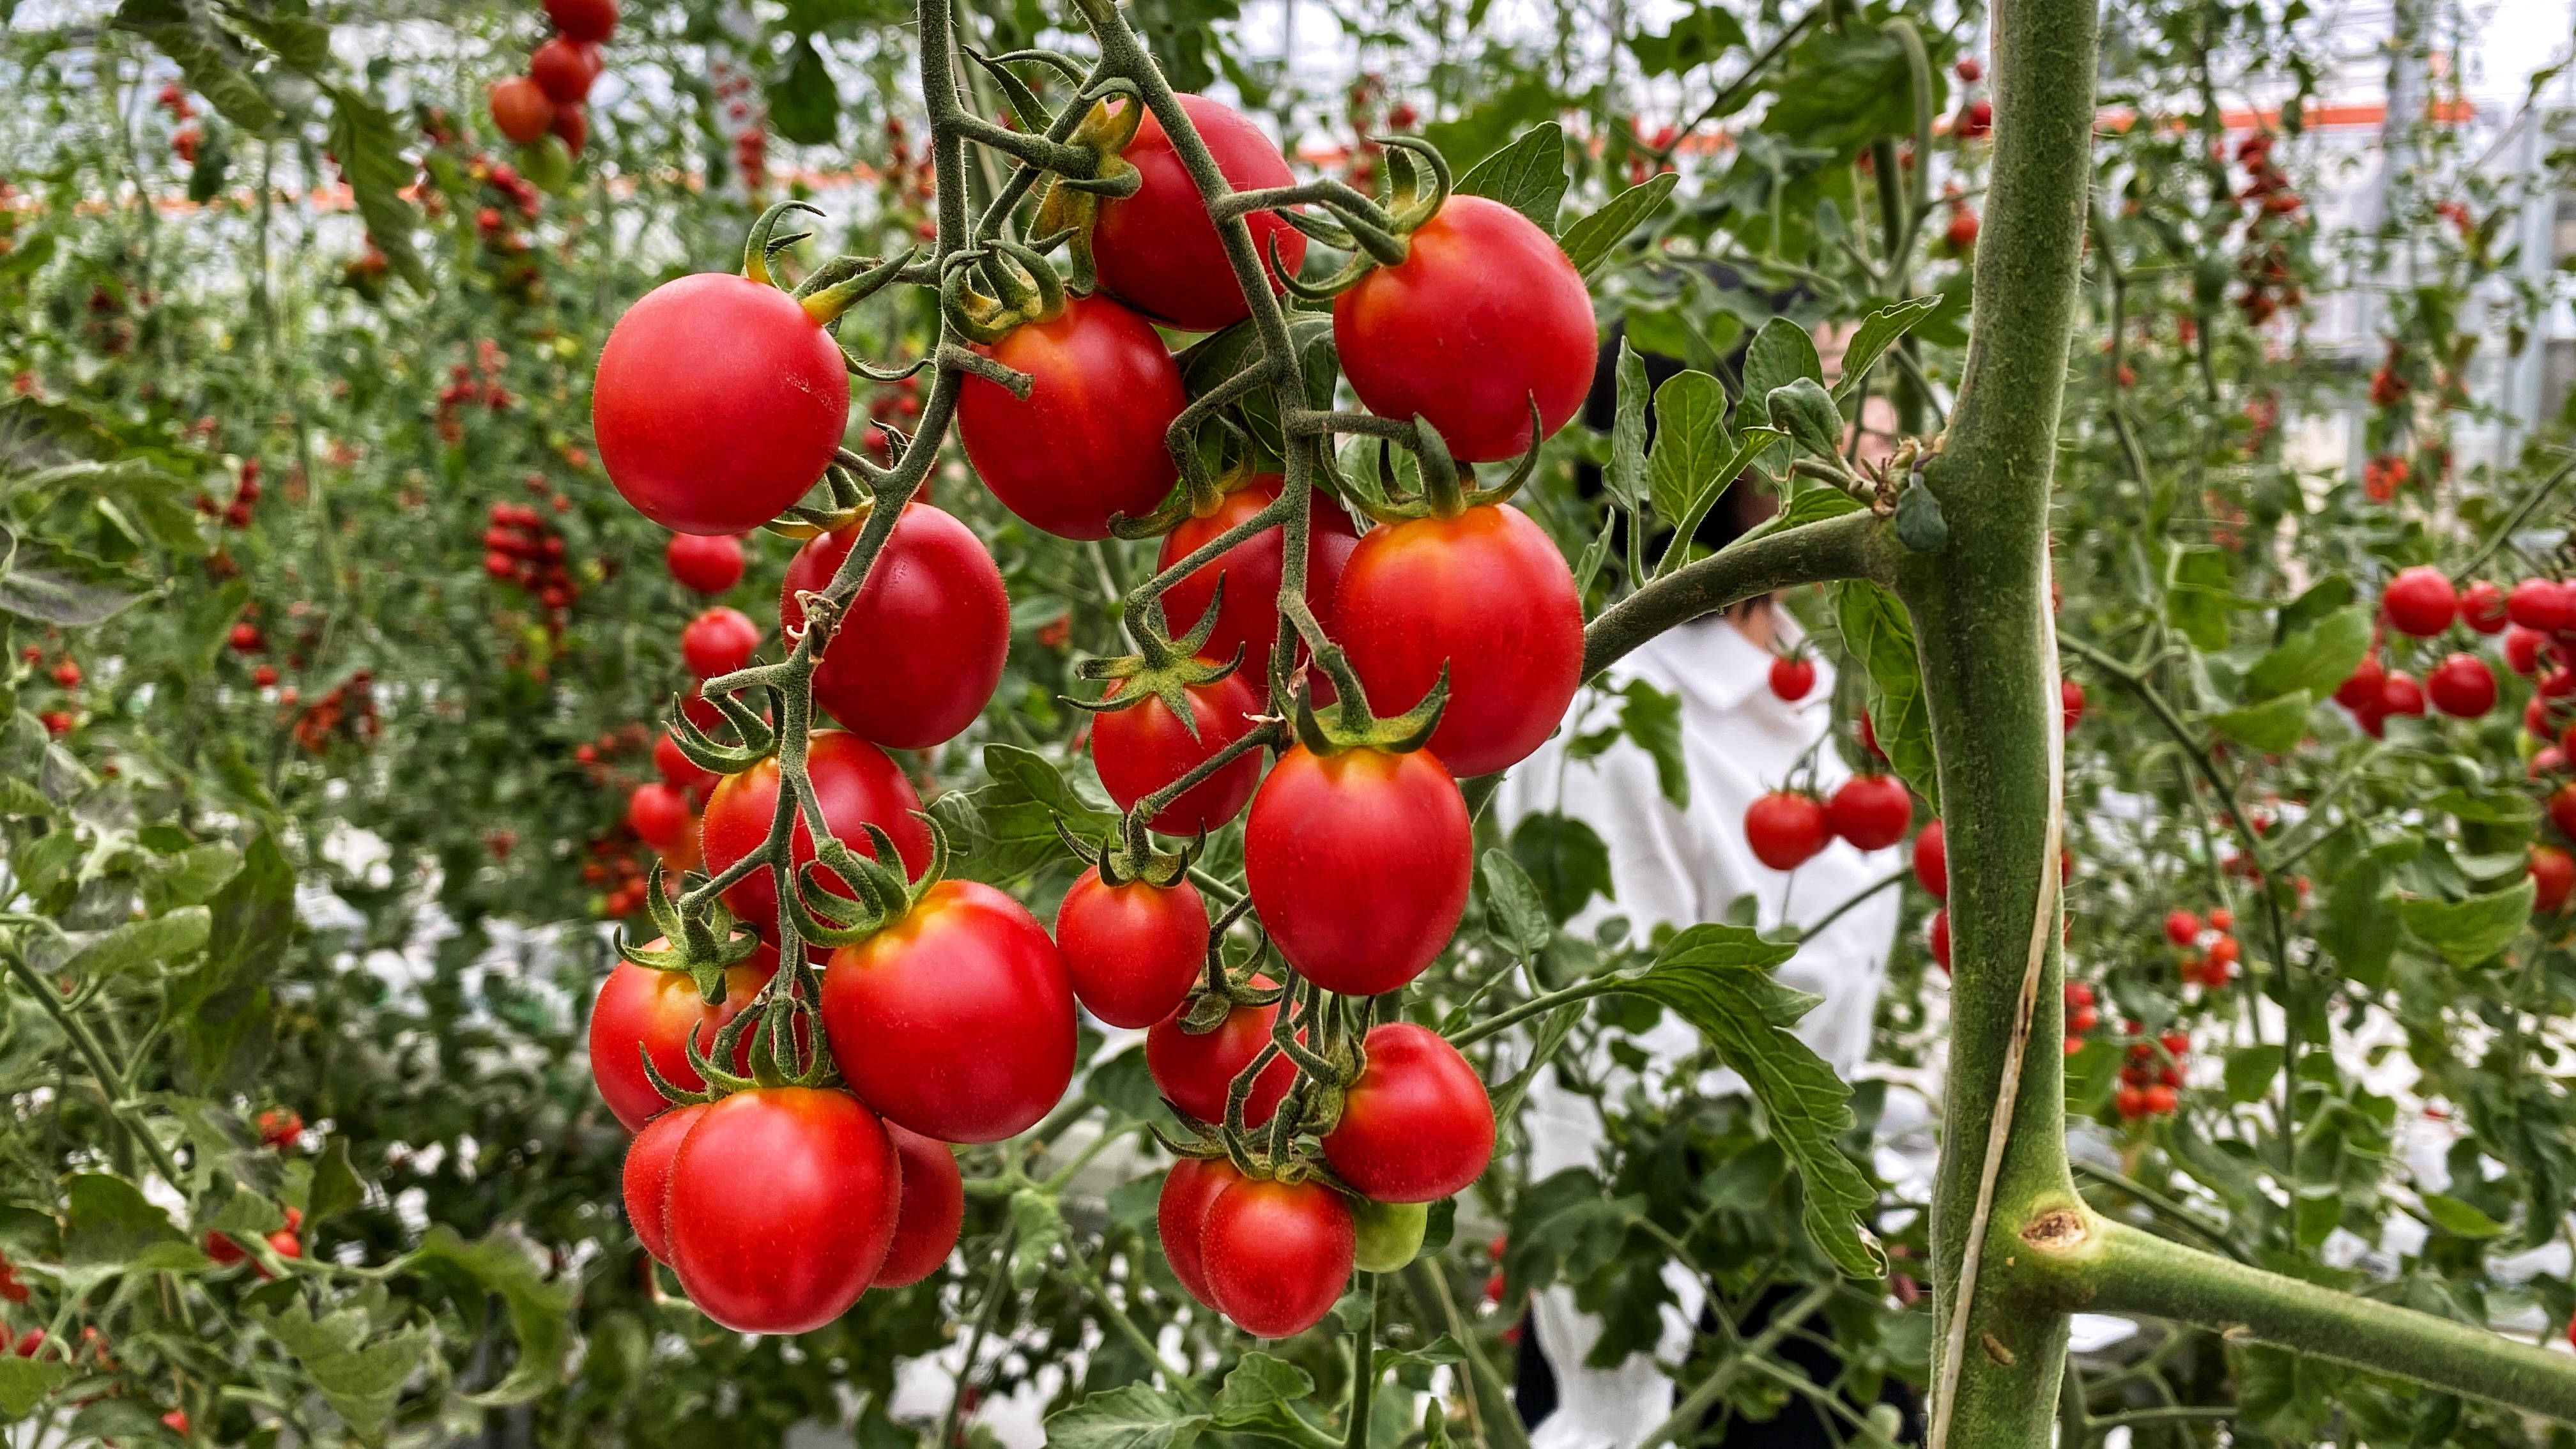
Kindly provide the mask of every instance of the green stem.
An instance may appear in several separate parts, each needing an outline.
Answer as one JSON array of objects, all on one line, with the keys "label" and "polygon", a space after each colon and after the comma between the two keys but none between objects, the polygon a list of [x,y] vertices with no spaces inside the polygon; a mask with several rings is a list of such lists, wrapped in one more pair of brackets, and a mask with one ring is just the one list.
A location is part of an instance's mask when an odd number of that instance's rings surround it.
[{"label": "green stem", "polygon": [[125,1101],[131,1086],[116,1068],[88,1022],[70,1011],[54,987],[14,949],[5,954],[10,971],[47,1011],[74,1046],[97,1079],[109,1113],[143,1149],[166,1181],[175,1187],[185,1182],[180,1167],[135,1108]]},{"label": "green stem", "polygon": [[1694,1432],[1705,1415],[1752,1363],[1772,1351],[1793,1329],[1824,1306],[1837,1290],[1831,1283],[1813,1288],[1773,1318],[1760,1334],[1749,1340],[1678,1401],[1666,1419],[1638,1445],[1636,1449],[1652,1449]]},{"label": "green stem", "polygon": [[1624,978],[1613,976],[1593,979],[1533,998],[1464,1029],[1450,1038],[1451,1045],[1461,1050],[1532,1018],[1546,1014],[1558,1008],[1624,990],[1630,984]]},{"label": "green stem", "polygon": [[1853,578],[1889,579],[1895,548],[1887,522],[1867,510],[1747,537],[1656,580],[1603,612],[1587,626],[1584,673],[1588,679],[1649,640],[1677,626],[1751,598],[1801,584]]},{"label": "green stem", "polygon": [[2493,529],[2476,554],[2451,575],[2454,586],[2464,583],[2499,551],[2514,532],[2572,475],[2576,475],[2576,459],[2572,459],[2530,491],[2509,515]]},{"label": "green stem", "polygon": [[1099,1312],[1165,1381],[1175,1394],[1193,1405],[1203,1402],[1203,1397],[1188,1375],[1170,1366],[1162,1357],[1158,1347],[1110,1296],[1107,1287],[1092,1264],[1077,1254],[1068,1252],[1067,1258],[1090,1293]]},{"label": "green stem", "polygon": [[993,1266],[986,1279],[984,1295],[968,1337],[948,1406],[945,1410],[936,1444],[942,1446],[954,1445],[964,1395],[970,1383],[982,1340],[987,1335],[1001,1303],[1016,1235],[1016,1228],[1006,1228],[997,1244]]},{"label": "green stem", "polygon": [[1367,1311],[1353,1331],[1353,1372],[1342,1449],[1368,1449],[1372,1401],[1379,1373],[1375,1352],[1375,1345],[1380,1298],[1378,1273],[1365,1272],[1360,1275]]}]

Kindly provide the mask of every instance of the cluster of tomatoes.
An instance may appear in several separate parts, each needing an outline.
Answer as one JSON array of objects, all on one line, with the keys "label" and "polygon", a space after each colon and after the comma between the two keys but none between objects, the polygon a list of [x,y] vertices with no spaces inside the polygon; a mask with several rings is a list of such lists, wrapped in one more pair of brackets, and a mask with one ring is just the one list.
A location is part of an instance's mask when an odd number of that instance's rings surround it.
[{"label": "cluster of tomatoes", "polygon": [[[2416,641],[2443,638],[2458,624],[2480,635],[2507,634],[2503,650],[2509,664],[2522,657],[2523,638],[2535,645],[2546,635],[2519,620],[2539,618],[2545,611],[2554,629],[2563,605],[2561,586],[2546,579],[2526,579],[2509,594],[2493,582],[2478,581],[2458,590],[2440,569],[2418,565],[2402,571],[2384,589],[2380,608],[2386,629]],[[2429,708],[2457,718],[2474,719],[2486,715],[2497,703],[2499,683],[2491,665],[2478,654],[2456,650],[2433,664],[2420,684],[2411,674],[2386,667],[2377,644],[2336,690],[2334,697],[2373,738],[2381,737],[2391,716],[2425,716]],[[2531,704],[2535,720],[2548,697],[2546,686]],[[2517,672],[2530,674],[2536,666],[2536,652],[2530,665],[2516,664]],[[2569,608],[2569,625],[2576,626],[2576,608]],[[2569,675],[2569,686],[2576,689],[2576,675]]]},{"label": "cluster of tomatoes", "polygon": [[2234,198],[2240,207],[2251,205],[2254,214],[2247,220],[2245,246],[2236,266],[2243,285],[2235,303],[2249,325],[2261,326],[2284,308],[2297,308],[2304,299],[2293,270],[2289,234],[2299,225],[2296,216],[2304,204],[2285,173],[2271,159],[2274,137],[2259,131],[2239,141],[2234,155],[2248,173],[2247,185]]},{"label": "cluster of tomatoes", "polygon": [[765,183],[767,160],[766,128],[755,113],[757,83],[749,71],[735,66],[726,66],[719,72],[714,89],[729,121],[739,127],[732,140],[734,162],[747,197],[757,198]]},{"label": "cluster of tomatoes", "polygon": [[508,359],[490,338],[479,339],[474,364],[457,363],[451,366],[448,384],[438,394],[435,418],[437,429],[443,441],[453,447],[462,440],[461,412],[478,404],[496,413],[508,409],[516,401],[501,381]]},{"label": "cluster of tomatoes", "polygon": [[2184,1065],[2188,1057],[2190,1042],[2187,1033],[2172,1031],[2150,1038],[2141,1023],[2130,1021],[2123,1024],[2124,1034],[2134,1038],[2128,1046],[2113,1101],[2116,1113],[2126,1122],[2153,1116],[2168,1116],[2178,1111],[2180,1089],[2184,1083]]},{"label": "cluster of tomatoes", "polygon": [[156,105],[167,112],[175,129],[170,138],[171,149],[183,164],[195,166],[203,140],[203,133],[192,122],[197,113],[184,88],[177,81],[164,82],[156,98]]},{"label": "cluster of tomatoes", "polygon": [[[569,610],[579,597],[581,589],[568,564],[567,542],[545,515],[533,506],[494,503],[487,514],[489,521],[482,537],[485,573],[496,581],[511,584],[533,597],[544,612],[549,633],[561,633]],[[568,507],[568,500],[555,494],[554,502]]]},{"label": "cluster of tomatoes", "polygon": [[[74,708],[77,690],[84,680],[84,673],[75,659],[66,652],[58,658],[47,675],[66,698],[63,707],[41,711],[37,716],[51,737],[60,738],[70,733],[79,720]],[[29,645],[22,649],[21,658],[27,669],[42,669],[45,652],[41,646]]]},{"label": "cluster of tomatoes", "polygon": [[[298,745],[316,756],[325,753],[333,742],[345,739],[370,748],[380,736],[381,722],[373,692],[370,670],[359,670],[297,713],[290,732]],[[291,686],[280,694],[280,703],[292,708],[299,702],[296,690]]]},{"label": "cluster of tomatoes", "polygon": [[247,529],[253,523],[255,506],[262,497],[261,464],[254,458],[243,460],[233,497],[227,502],[218,502],[212,495],[201,492],[196,496],[195,507],[200,515],[221,520],[223,526],[237,530]]},{"label": "cluster of tomatoes", "polygon": [[603,65],[598,45],[612,33],[620,16],[616,0],[546,0],[544,8],[557,33],[532,53],[528,74],[495,82],[487,95],[495,127],[514,144],[531,145],[550,133],[560,138],[573,155],[579,156],[589,135],[585,104]]},{"label": "cluster of tomatoes", "polygon": [[1854,774],[1826,797],[1811,790],[1778,790],[1762,796],[1748,808],[1744,824],[1747,841],[1757,859],[1773,870],[1792,871],[1823,851],[1838,836],[1864,852],[1887,848],[1902,840],[1913,819],[1913,799],[1903,783],[1890,773]]},{"label": "cluster of tomatoes", "polygon": [[2232,912],[2223,907],[2212,909],[2205,920],[2188,910],[2177,909],[2168,913],[2162,929],[2170,945],[2185,953],[2178,966],[2183,982],[2211,991],[2224,989],[2232,980],[2241,957],[2241,946],[2232,933],[2234,922]]},{"label": "cluster of tomatoes", "polygon": [[582,882],[601,891],[597,909],[609,919],[627,920],[643,910],[650,884],[633,848],[634,841],[613,834],[591,841],[588,848],[592,858],[582,864],[579,873]]}]

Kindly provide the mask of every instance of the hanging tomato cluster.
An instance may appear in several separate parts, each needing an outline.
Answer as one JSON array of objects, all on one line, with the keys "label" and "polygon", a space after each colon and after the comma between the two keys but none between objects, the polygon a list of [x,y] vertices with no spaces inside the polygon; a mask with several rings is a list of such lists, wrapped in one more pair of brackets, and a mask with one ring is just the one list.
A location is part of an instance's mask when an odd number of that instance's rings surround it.
[{"label": "hanging tomato cluster", "polygon": [[498,131],[520,146],[534,144],[551,132],[576,157],[582,152],[588,136],[586,100],[604,65],[598,46],[613,32],[619,17],[616,0],[546,0],[545,10],[556,32],[532,54],[527,74],[493,83],[488,95],[490,113]]},{"label": "hanging tomato cluster", "polygon": [[561,634],[569,610],[580,594],[580,587],[567,564],[567,542],[542,512],[531,506],[494,503],[488,513],[489,522],[482,536],[485,573],[497,582],[509,584],[527,593],[542,609],[548,634]]}]

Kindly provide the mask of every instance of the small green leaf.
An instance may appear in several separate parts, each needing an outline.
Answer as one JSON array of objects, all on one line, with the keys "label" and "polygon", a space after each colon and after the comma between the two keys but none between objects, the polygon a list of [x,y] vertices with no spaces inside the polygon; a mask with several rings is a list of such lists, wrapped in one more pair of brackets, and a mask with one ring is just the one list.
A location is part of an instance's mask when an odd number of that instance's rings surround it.
[{"label": "small green leaf", "polygon": [[73,1365],[58,1359],[31,1359],[10,1355],[0,1358],[0,1423],[15,1423],[27,1418],[50,1393],[74,1373]]},{"label": "small green leaf", "polygon": [[1256,1351],[1245,1354],[1227,1376],[1211,1407],[1211,1420],[1219,1428],[1234,1428],[1259,1419],[1265,1411],[1283,1403],[1302,1402],[1313,1394],[1316,1384],[1305,1370],[1269,1354]]},{"label": "small green leaf", "polygon": [[1765,395],[1765,410],[1772,426],[1788,434],[1798,446],[1819,457],[1838,457],[1844,425],[1833,399],[1817,380],[1801,377],[1772,389]]},{"label": "small green leaf", "polygon": [[208,938],[212,915],[204,906],[190,906],[153,918],[129,923],[90,939],[66,966],[75,977],[85,980],[176,963],[202,949]]},{"label": "small green leaf", "polygon": [[201,7],[176,0],[126,0],[115,13],[114,27],[142,35],[178,65],[190,88],[203,95],[223,118],[254,132],[266,132],[280,120],[276,108],[252,78],[252,59],[237,38],[218,25]]},{"label": "small green leaf", "polygon": [[2358,666],[2370,647],[2372,623],[2369,611],[2356,607],[2333,611],[2285,637],[2283,641],[2257,661],[2244,678],[2248,700],[2257,702],[2302,689],[2315,698],[2327,696]]},{"label": "small green leaf", "polygon": [[2304,689],[2263,702],[2220,713],[2208,720],[2213,729],[2226,738],[2268,755],[2284,755],[2295,749],[2306,732],[2312,699]]},{"label": "small green leaf", "polygon": [[1049,1449],[1185,1449],[1209,1423],[1207,1416],[1188,1412],[1173,1397],[1143,1384],[1130,1384],[1112,1391],[1088,1395],[1075,1404],[1050,1414],[1044,1422]]},{"label": "small green leaf", "polygon": [[1622,687],[1621,731],[1653,760],[1661,796],[1677,810],[1687,810],[1691,796],[1690,781],[1683,749],[1680,697],[1660,690],[1642,680],[1632,680]]},{"label": "small green leaf", "polygon": [[2505,889],[2452,902],[2425,898],[2400,899],[2397,914],[2407,933],[2456,967],[2471,967],[2492,958],[2517,936],[2530,921],[2534,884],[2527,875]]},{"label": "small green leaf", "polygon": [[[1763,325],[1747,349],[1742,374],[1743,398],[1767,398],[1772,390],[1803,378],[1822,385],[1822,365],[1812,338],[1806,329],[1784,317],[1773,317]],[[1745,410],[1750,415],[1737,418],[1739,428],[1761,420],[1756,409]]]},{"label": "small green leaf", "polygon": [[1647,466],[1649,491],[1657,515],[1675,524],[1691,516],[1704,498],[1714,498],[1733,477],[1722,469],[1735,450],[1725,432],[1727,401],[1722,383],[1705,372],[1684,371],[1668,379],[1654,394],[1655,441]]},{"label": "small green leaf", "polygon": [[571,1282],[548,1282],[526,1243],[500,1228],[469,1244],[444,1224],[436,1224],[405,1262],[418,1269],[447,1269],[500,1299],[519,1347],[511,1373],[489,1390],[468,1396],[469,1401],[486,1407],[532,1402],[556,1384],[570,1344],[575,1287]]},{"label": "small green leaf", "polygon": [[357,1439],[381,1439],[404,1385],[425,1361],[431,1343],[428,1329],[415,1326],[367,1342],[368,1314],[357,1308],[341,1309],[316,1319],[305,1302],[298,1300],[266,1319],[264,1326],[293,1355],[311,1381]]},{"label": "small green leaf", "polygon": [[351,1163],[348,1140],[345,1136],[333,1135],[314,1168],[305,1209],[306,1224],[311,1225],[363,1205],[367,1190]]},{"label": "small green leaf", "polygon": [[1650,384],[1643,360],[1623,333],[1615,365],[1616,407],[1610,442],[1610,455],[1603,469],[1604,485],[1612,498],[1633,512],[1642,508],[1649,496],[1646,486],[1647,466],[1648,411],[1651,401]]},{"label": "small green leaf", "polygon": [[785,74],[769,83],[766,89],[770,119],[782,138],[805,145],[832,145],[837,139],[840,98],[832,74],[810,36],[798,36],[789,50]]},{"label": "small green leaf", "polygon": [[1483,197],[1509,205],[1552,236],[1556,233],[1557,215],[1567,188],[1564,133],[1557,123],[1549,121],[1523,132],[1508,145],[1481,160],[1453,184],[1455,193]]},{"label": "small green leaf", "polygon": [[1946,545],[1948,538],[1946,519],[1936,497],[1918,476],[1910,479],[1899,497],[1894,518],[1895,531],[1901,543],[1911,551],[1921,553],[1937,552]]},{"label": "small green leaf", "polygon": [[68,1204],[64,1259],[67,1265],[121,1269],[152,1246],[187,1243],[166,1212],[148,1201],[135,1184],[106,1173],[73,1174],[67,1185]]},{"label": "small green leaf", "polygon": [[2281,1073],[2282,1055],[2279,1046],[2256,1045],[2231,1049],[2225,1059],[2224,1080],[2231,1099],[2240,1103],[2249,1103],[2263,1099]]},{"label": "small green leaf", "polygon": [[2508,1230],[2506,1225],[2496,1221],[2470,1203],[2442,1193],[2428,1192],[2420,1194],[2425,1218],[2438,1230],[2451,1236],[2475,1240],[2483,1240],[2500,1236]]},{"label": "small green leaf", "polygon": [[1496,933],[1525,956],[1534,955],[1553,939],[1556,928],[1534,882],[1507,851],[1497,848],[1487,850],[1481,860],[1481,872],[1489,918]]},{"label": "small green leaf", "polygon": [[1631,188],[1598,209],[1567,226],[1560,244],[1578,273],[1590,278],[1615,252],[1618,244],[1639,226],[1663,210],[1680,178],[1669,171]]},{"label": "small green leaf", "polygon": [[1938,310],[1943,298],[1937,294],[1899,302],[1870,313],[1846,343],[1834,392],[1837,399],[1850,397],[1883,354],[1920,322]]},{"label": "small green leaf", "polygon": [[1696,3],[1662,35],[1638,35],[1627,42],[1643,73],[1650,77],[1685,74],[1748,44],[1741,20],[1724,8]]},{"label": "small green leaf", "polygon": [[1509,844],[1511,854],[1534,882],[1550,914],[1561,924],[1576,915],[1594,894],[1614,900],[1607,847],[1587,823],[1555,812],[1538,812],[1523,817],[1513,830]]},{"label": "small green leaf", "polygon": [[1846,645],[1866,673],[1871,718],[1875,740],[1905,783],[1939,810],[1937,769],[1932,754],[1927,708],[1922,693],[1919,662],[1909,617],[1893,593],[1873,583],[1853,581],[1833,586],[1836,617]]},{"label": "small green leaf", "polygon": [[430,289],[430,277],[413,243],[417,212],[401,193],[411,184],[419,168],[402,151],[404,134],[389,114],[366,94],[346,86],[324,86],[332,102],[328,131],[332,150],[371,241],[409,285],[424,293]]},{"label": "small green leaf", "polygon": [[1039,1282],[1049,1271],[1053,1248],[1067,1241],[1070,1232],[1053,1197],[1029,1187],[1014,1191],[1009,1201],[1010,1216],[1016,1232],[1010,1271],[1013,1284],[1024,1291]]},{"label": "small green leaf", "polygon": [[280,1206],[262,1194],[238,1188],[205,1227],[207,1231],[240,1239],[263,1238],[283,1228],[285,1220]]},{"label": "small green leaf", "polygon": [[199,966],[171,981],[171,1012],[178,1025],[181,1076],[184,1083],[204,1092],[244,1082],[266,1054],[271,1038],[269,978],[294,931],[293,872],[271,838],[264,834],[254,840],[241,867],[213,899],[206,954]]},{"label": "small green leaf", "polygon": [[990,783],[969,791],[949,791],[932,803],[930,812],[950,835],[956,874],[997,885],[1010,883],[1067,853],[1054,823],[1058,818],[1078,837],[1096,840],[1118,828],[1119,815],[1107,802],[1086,797],[1045,755],[1013,744],[987,744],[981,758]]}]

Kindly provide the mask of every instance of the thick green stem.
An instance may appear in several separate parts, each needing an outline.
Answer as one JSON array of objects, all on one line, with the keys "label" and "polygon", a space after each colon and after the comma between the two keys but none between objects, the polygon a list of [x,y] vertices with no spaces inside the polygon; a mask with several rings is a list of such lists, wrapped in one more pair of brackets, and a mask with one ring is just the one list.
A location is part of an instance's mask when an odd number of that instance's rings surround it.
[{"label": "thick green stem", "polygon": [[1865,511],[1748,537],[1661,578],[1598,615],[1587,627],[1584,674],[1588,679],[1660,633],[1752,597],[1801,584],[1853,578],[1890,579],[1895,546],[1886,520]]},{"label": "thick green stem", "polygon": [[1368,1312],[1353,1332],[1353,1375],[1347,1411],[1343,1443],[1344,1449],[1368,1449],[1370,1420],[1373,1397],[1379,1373],[1375,1352],[1375,1344],[1379,1297],[1379,1274],[1365,1271],[1360,1276]]}]

